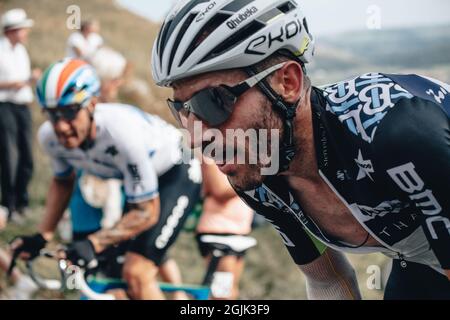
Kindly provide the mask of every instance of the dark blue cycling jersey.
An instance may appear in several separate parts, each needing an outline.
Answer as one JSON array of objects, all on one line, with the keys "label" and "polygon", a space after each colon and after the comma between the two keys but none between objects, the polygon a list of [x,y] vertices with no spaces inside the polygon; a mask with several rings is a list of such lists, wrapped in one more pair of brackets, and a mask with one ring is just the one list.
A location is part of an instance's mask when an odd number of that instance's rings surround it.
[{"label": "dark blue cycling jersey", "polygon": [[414,75],[392,75],[377,73],[370,73],[350,80],[320,88],[313,88],[311,95],[313,118],[314,138],[320,175],[359,222],[384,247],[355,247],[335,239],[324,233],[302,209],[301,204],[296,201],[284,178],[280,176],[268,177],[262,186],[254,190],[239,193],[243,200],[272,223],[279,232],[294,261],[299,265],[309,263],[321,255],[326,247],[348,252],[369,252],[380,251],[393,258],[399,258],[428,265],[441,272],[445,269],[450,269],[450,130],[449,122],[450,106],[450,86],[436,80]]}]

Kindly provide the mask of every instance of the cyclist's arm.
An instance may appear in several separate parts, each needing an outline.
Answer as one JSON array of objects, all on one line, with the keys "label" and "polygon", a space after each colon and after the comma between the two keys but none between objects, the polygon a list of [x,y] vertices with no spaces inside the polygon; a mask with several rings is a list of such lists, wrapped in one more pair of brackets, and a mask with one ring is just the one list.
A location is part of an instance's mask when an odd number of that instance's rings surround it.
[{"label": "cyclist's arm", "polygon": [[53,238],[54,232],[66,209],[70,200],[73,189],[75,177],[73,173],[70,177],[62,179],[54,177],[51,182],[47,195],[45,214],[41,223],[39,227],[39,231],[48,242]]},{"label": "cyclist's arm", "polygon": [[205,197],[212,197],[218,202],[224,203],[233,198],[238,197],[225,175],[221,173],[217,166],[214,164],[210,164],[207,160],[203,160],[201,165],[202,169],[203,183],[203,192]]},{"label": "cyclist's arm", "polygon": [[360,300],[361,296],[355,272],[353,268],[346,258],[344,254],[338,252],[329,248],[324,251],[322,255],[312,262],[308,264],[299,266],[306,278],[307,297],[311,300]]},{"label": "cyclist's arm", "polygon": [[82,58],[83,57],[83,53],[81,49],[75,46],[72,46],[72,48],[78,58]]},{"label": "cyclist's arm", "polygon": [[77,58],[83,58],[84,54],[85,54],[83,51],[83,37],[81,34],[77,33],[73,33],[73,34],[69,36],[67,46],[71,48],[74,52],[75,53]]},{"label": "cyclist's arm", "polygon": [[448,196],[450,188],[450,130],[449,119],[443,108],[433,102],[418,98],[409,100],[405,99],[398,103],[388,114],[378,128],[373,145],[374,154],[379,156],[374,159],[374,168],[378,179],[384,179],[383,184],[402,200],[408,201],[417,207],[422,215],[422,226],[431,247],[442,269],[450,276],[450,197]]},{"label": "cyclist's arm", "polygon": [[359,299],[361,298],[354,270],[344,255],[328,248],[322,243],[316,239],[305,230],[303,226],[294,215],[278,210],[274,207],[255,202],[253,198],[247,194],[239,192],[239,194],[246,203],[269,221],[279,233],[284,243],[292,258],[306,276],[308,299]]},{"label": "cyclist's arm", "polygon": [[109,246],[128,240],[136,236],[142,232],[148,229],[156,223],[159,217],[159,209],[160,205],[159,200],[159,196],[150,200],[140,203],[127,204],[128,208],[130,209],[114,227],[110,229],[103,229],[95,233],[89,237],[94,246],[96,252],[101,252]]},{"label": "cyclist's arm", "polygon": [[27,83],[26,81],[21,82],[19,81],[17,82],[0,82],[0,90],[11,90],[16,89],[16,90],[21,88],[28,84]]},{"label": "cyclist's arm", "polygon": [[[116,157],[117,164],[122,173],[127,205],[124,215],[120,221],[111,229],[103,229],[91,236],[90,238],[97,252],[101,252],[110,245],[116,244],[134,237],[153,226],[159,219],[160,206],[158,186],[158,178],[154,167],[151,161],[147,147],[141,140],[125,141],[122,138],[117,140],[117,148],[119,153]],[[121,137],[126,136],[122,133]]]},{"label": "cyclist's arm", "polygon": [[49,241],[53,238],[54,232],[66,209],[69,203],[72,193],[75,180],[75,174],[73,168],[63,159],[58,156],[52,146],[57,144],[54,135],[51,125],[47,122],[40,127],[38,134],[38,140],[41,146],[49,156],[54,176],[50,184],[47,194],[45,212],[43,219],[38,228],[39,232],[43,235],[45,239]]}]

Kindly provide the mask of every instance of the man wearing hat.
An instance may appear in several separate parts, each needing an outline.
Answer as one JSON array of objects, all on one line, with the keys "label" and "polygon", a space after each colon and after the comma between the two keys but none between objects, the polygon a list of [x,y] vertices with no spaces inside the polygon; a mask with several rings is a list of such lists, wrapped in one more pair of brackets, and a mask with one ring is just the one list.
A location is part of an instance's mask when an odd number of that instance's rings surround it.
[{"label": "man wearing hat", "polygon": [[33,25],[33,20],[27,18],[25,11],[21,9],[14,9],[6,12],[2,15],[0,22],[4,37],[0,38],[0,157],[1,189],[1,205],[7,208],[10,218],[14,212],[22,213],[28,204],[27,187],[32,175],[33,166],[32,153],[32,118],[28,105],[33,101],[33,92],[31,86],[40,76],[40,70],[30,70],[30,60],[24,44],[27,39],[29,30]]}]

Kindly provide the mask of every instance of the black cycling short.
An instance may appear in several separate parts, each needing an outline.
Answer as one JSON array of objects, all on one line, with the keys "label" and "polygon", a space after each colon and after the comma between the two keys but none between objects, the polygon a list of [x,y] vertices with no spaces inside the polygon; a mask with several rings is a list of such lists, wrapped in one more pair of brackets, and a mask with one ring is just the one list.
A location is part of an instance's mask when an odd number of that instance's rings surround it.
[{"label": "black cycling short", "polygon": [[404,268],[400,265],[400,261],[394,258],[391,272],[385,289],[384,300],[450,300],[450,280],[445,276],[428,266],[422,264],[407,262],[407,266]]},{"label": "black cycling short", "polygon": [[[200,253],[204,258],[211,254],[213,250],[218,248],[213,244],[207,243],[205,243],[201,241],[201,237],[206,235],[221,236],[229,237],[230,236],[236,236],[236,234],[229,234],[207,233],[198,233],[197,235],[196,233],[196,238],[198,246]],[[231,251],[227,252],[226,256],[232,256],[241,257],[245,256],[246,251],[242,252],[235,252],[231,250]]]},{"label": "black cycling short", "polygon": [[188,171],[191,165],[183,163],[172,168],[158,179],[160,203],[160,216],[158,222],[152,227],[138,236],[129,243],[127,250],[141,255],[154,262],[157,266],[161,265],[163,259],[170,246],[174,243],[186,220],[200,198],[201,184],[195,183],[190,179]]},{"label": "black cycling short", "polygon": [[[190,165],[186,164],[181,164],[175,166],[158,179],[160,203],[160,216],[158,221],[154,226],[132,239],[107,249],[102,255],[111,258],[118,255],[122,255],[130,251],[142,255],[159,266],[167,260],[165,257],[168,249],[173,244],[182,228],[185,221],[199,200],[200,198],[201,184],[194,183],[189,177],[188,172]],[[73,233],[73,241],[84,240],[89,235],[99,230],[94,230],[91,232]]]}]

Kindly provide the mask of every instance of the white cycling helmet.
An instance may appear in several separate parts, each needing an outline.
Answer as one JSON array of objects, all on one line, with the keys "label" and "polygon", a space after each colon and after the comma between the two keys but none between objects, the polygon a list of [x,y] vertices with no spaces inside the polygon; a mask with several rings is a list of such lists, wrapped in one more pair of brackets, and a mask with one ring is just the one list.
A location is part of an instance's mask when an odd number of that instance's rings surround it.
[{"label": "white cycling helmet", "polygon": [[181,0],[171,11],[166,18],[153,47],[152,62],[153,77],[159,86],[169,86],[173,81],[207,72],[252,66],[280,50],[284,50],[304,64],[311,61],[314,51],[314,40],[309,32],[306,20],[296,0]]}]

